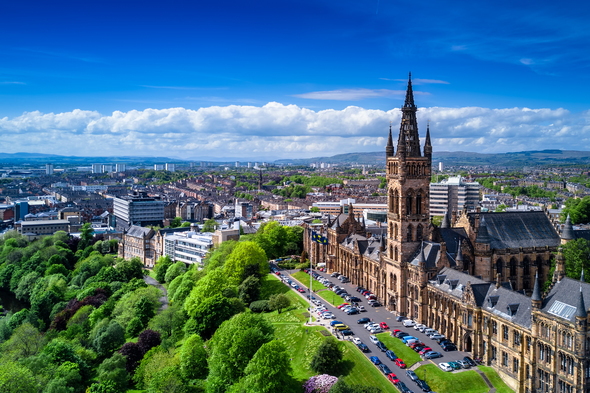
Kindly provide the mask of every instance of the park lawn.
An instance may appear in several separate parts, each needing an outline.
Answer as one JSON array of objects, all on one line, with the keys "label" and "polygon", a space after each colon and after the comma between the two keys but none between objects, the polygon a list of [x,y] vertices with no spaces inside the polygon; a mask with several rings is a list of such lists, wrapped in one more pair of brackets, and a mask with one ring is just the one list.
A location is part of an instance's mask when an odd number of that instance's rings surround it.
[{"label": "park lawn", "polygon": [[344,299],[337,295],[332,291],[327,289],[319,292],[317,292],[317,295],[321,297],[332,305],[337,306],[347,301],[344,300]]},{"label": "park lawn", "polygon": [[479,369],[484,372],[484,373],[496,389],[496,393],[511,393],[514,391],[509,388],[497,373],[492,367],[482,366],[478,366]]},{"label": "park lawn", "polygon": [[416,363],[421,361],[420,355],[410,348],[408,347],[399,339],[391,336],[390,333],[381,333],[376,335],[380,340],[400,358],[404,361],[408,368]]},{"label": "park lawn", "polygon": [[414,371],[422,380],[426,371],[426,381],[432,390],[441,393],[476,393],[487,392],[489,389],[482,377],[475,370],[464,371],[455,373],[442,371],[435,364],[425,364]]},{"label": "park lawn", "polygon": [[378,387],[384,393],[392,392],[397,393],[398,391],[394,386],[368,359],[352,342],[344,341],[339,344],[343,351],[344,355],[343,360],[343,364],[341,368],[341,377],[350,385],[361,385]]},{"label": "park lawn", "polygon": [[[308,288],[309,288],[310,280],[310,275],[302,271],[299,271],[293,274],[292,273],[292,277],[299,281],[301,284]],[[319,282],[315,280],[312,280],[312,290],[315,292],[326,288],[324,285]]]}]

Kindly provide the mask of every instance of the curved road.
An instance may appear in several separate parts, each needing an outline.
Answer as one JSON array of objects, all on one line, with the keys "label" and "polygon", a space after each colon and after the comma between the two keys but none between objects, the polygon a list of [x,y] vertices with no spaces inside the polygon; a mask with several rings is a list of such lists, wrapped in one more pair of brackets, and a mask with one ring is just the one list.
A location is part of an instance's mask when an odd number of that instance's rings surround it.
[{"label": "curved road", "polygon": [[143,279],[146,284],[154,286],[161,290],[163,292],[163,296],[158,299],[161,303],[161,305],[159,309],[158,308],[158,313],[168,308],[169,302],[167,296],[167,290],[157,281],[150,276],[148,275],[144,275]]}]

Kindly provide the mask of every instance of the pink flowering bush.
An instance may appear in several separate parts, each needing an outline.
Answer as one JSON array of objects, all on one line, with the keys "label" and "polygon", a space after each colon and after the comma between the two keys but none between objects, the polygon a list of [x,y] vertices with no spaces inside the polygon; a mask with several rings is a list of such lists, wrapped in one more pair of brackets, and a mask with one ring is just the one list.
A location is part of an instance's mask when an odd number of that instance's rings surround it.
[{"label": "pink flowering bush", "polygon": [[338,381],[337,377],[326,374],[321,375],[313,376],[303,385],[304,393],[328,393],[332,386]]}]

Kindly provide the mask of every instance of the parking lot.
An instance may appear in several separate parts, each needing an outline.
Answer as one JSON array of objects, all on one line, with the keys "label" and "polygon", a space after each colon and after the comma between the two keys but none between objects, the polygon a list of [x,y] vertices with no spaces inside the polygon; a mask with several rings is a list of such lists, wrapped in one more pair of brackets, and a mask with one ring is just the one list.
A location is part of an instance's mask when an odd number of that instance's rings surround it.
[{"label": "parking lot", "polygon": [[[318,275],[343,288],[351,295],[356,296],[362,300],[358,303],[367,310],[355,315],[348,315],[314,293],[313,296],[323,304],[336,317],[331,320],[318,319],[338,337],[350,340],[357,338],[369,348],[365,355],[369,358],[375,355],[384,364],[413,392],[423,391],[406,374],[406,370],[397,366],[395,362],[387,357],[385,352],[381,351],[370,339],[371,333],[361,324],[356,322],[362,318],[367,318],[378,324],[384,321],[388,326],[388,332],[398,329],[416,338],[428,346],[434,351],[440,352],[443,356],[432,360],[421,359],[419,364],[414,365],[411,369],[417,368],[421,364],[431,362],[437,365],[441,363],[463,359],[464,356],[471,356],[470,354],[458,351],[444,352],[440,345],[422,332],[411,327],[405,327],[401,321],[396,321],[396,315],[388,311],[383,307],[370,307],[365,297],[356,291],[356,286],[349,283],[342,283],[337,279],[327,274],[314,270]],[[348,326],[353,333],[351,336],[344,337],[330,326],[330,322],[334,320],[339,321]],[[309,282],[299,282],[292,277],[289,271],[280,271],[300,286],[309,287]],[[396,347],[403,344],[397,337],[390,340],[398,340]],[[407,363],[408,361],[399,353],[395,354]],[[306,291],[302,296],[306,296],[310,293]],[[409,347],[403,352],[412,351]],[[418,378],[425,378],[422,374]],[[426,383],[429,380],[426,375]],[[317,313],[313,316],[318,318]],[[342,298],[342,303],[346,302]],[[391,348],[395,353],[395,348]]]}]

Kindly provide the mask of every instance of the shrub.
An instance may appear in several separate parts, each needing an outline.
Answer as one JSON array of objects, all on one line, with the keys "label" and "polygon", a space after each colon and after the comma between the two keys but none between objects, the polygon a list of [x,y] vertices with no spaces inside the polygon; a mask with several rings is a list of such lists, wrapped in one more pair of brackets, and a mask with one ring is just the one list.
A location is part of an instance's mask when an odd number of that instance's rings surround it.
[{"label": "shrub", "polygon": [[249,307],[251,311],[257,313],[266,312],[270,311],[269,305],[269,301],[267,300],[258,300],[260,301],[255,301],[251,303]]}]

